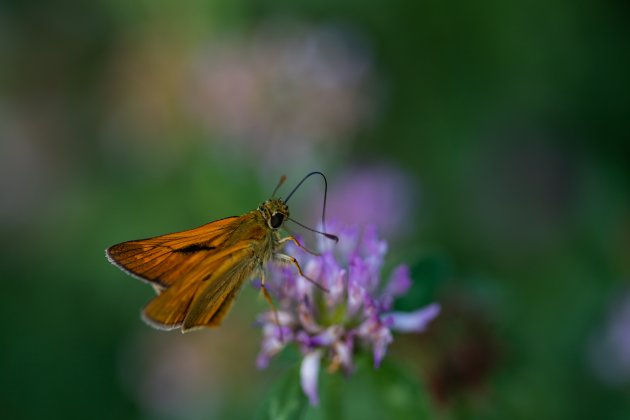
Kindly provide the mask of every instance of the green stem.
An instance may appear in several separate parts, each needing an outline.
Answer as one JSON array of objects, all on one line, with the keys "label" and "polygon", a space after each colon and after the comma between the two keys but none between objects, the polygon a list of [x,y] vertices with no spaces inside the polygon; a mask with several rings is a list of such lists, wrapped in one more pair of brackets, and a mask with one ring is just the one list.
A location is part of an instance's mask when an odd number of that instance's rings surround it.
[{"label": "green stem", "polygon": [[326,418],[332,420],[341,420],[343,417],[342,399],[343,385],[343,379],[340,373],[336,372],[331,374],[325,374],[327,377],[327,388],[326,390],[327,398],[325,402],[325,406]]}]

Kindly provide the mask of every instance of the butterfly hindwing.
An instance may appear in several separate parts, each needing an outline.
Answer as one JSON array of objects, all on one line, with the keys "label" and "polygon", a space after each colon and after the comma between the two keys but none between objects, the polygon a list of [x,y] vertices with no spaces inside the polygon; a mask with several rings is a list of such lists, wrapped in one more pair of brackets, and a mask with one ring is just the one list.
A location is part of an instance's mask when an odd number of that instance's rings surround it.
[{"label": "butterfly hindwing", "polygon": [[[205,309],[210,312],[204,315],[211,318],[229,293],[223,287],[236,287],[234,274],[236,266],[252,252],[248,242],[243,242],[221,251],[201,262],[194,270],[190,271],[182,278],[166,289],[147,304],[143,312],[143,317],[150,325],[162,329],[171,329],[183,326],[185,331],[191,311],[194,311],[196,301],[205,300],[209,289],[222,291],[220,295],[210,295],[216,305],[210,305]],[[238,279],[242,278],[241,284],[252,273],[246,273],[241,270]],[[197,315],[189,319],[198,319]],[[195,322],[190,328],[197,326]]]},{"label": "butterfly hindwing", "polygon": [[218,326],[230,309],[238,292],[244,283],[259,271],[260,265],[255,256],[255,246],[253,242],[251,245],[236,254],[231,262],[227,262],[212,275],[216,277],[200,285],[192,301],[182,327],[183,331],[205,326],[209,327]]}]

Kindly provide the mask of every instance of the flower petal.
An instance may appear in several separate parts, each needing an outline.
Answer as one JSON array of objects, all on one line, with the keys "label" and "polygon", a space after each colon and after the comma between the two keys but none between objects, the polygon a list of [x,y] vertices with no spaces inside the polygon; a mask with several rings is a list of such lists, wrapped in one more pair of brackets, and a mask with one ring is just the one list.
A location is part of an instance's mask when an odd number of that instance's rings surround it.
[{"label": "flower petal", "polygon": [[371,276],[372,278],[376,278],[378,283],[380,271],[384,261],[384,257],[388,249],[387,242],[383,240],[379,240],[376,225],[368,225],[364,230],[361,246],[362,256],[365,260],[370,270]]},{"label": "flower petal", "polygon": [[410,271],[407,265],[400,265],[394,269],[387,284],[385,289],[385,293],[390,295],[396,297],[403,295],[408,291],[411,285]]},{"label": "flower petal", "polygon": [[390,326],[393,330],[401,332],[417,332],[417,333],[425,331],[428,325],[434,318],[438,316],[441,310],[441,305],[434,303],[413,312],[392,312],[382,316],[383,321]]},{"label": "flower petal", "polygon": [[294,326],[296,321],[294,317],[290,312],[283,310],[278,310],[277,312],[271,311],[264,312],[258,315],[256,321],[261,325],[267,324],[271,324],[276,325],[276,320],[282,326]]},{"label": "flower petal", "polygon": [[365,298],[367,294],[364,288],[354,279],[350,277],[348,281],[348,296],[347,313],[348,317],[354,317],[358,312],[364,304]]},{"label": "flower petal", "polygon": [[384,240],[380,240],[378,236],[377,229],[376,225],[369,225],[365,227],[363,234],[361,246],[362,250],[364,256],[373,256],[382,259],[387,251],[387,242]]},{"label": "flower petal", "polygon": [[371,273],[367,264],[362,258],[358,257],[353,257],[349,264],[348,273],[350,281],[355,282],[360,285],[368,291],[372,291],[372,287],[373,283],[371,280]]},{"label": "flower petal", "polygon": [[391,309],[394,299],[399,296],[404,295],[408,290],[411,285],[411,281],[408,267],[404,265],[400,265],[394,270],[385,286],[381,296],[378,300],[379,302],[381,311],[387,311]]},{"label": "flower petal", "polygon": [[321,261],[323,261],[322,268],[322,275],[320,278],[321,285],[325,287],[330,291],[325,296],[328,306],[331,308],[340,302],[343,296],[345,287],[345,271],[340,267],[332,253],[327,252],[322,255]]},{"label": "flower petal", "polygon": [[334,343],[340,338],[343,333],[343,328],[339,325],[332,325],[325,330],[321,333],[312,337],[310,341],[311,345],[320,347],[325,346],[330,346]]},{"label": "flower petal", "polygon": [[293,340],[291,329],[282,326],[282,333],[276,324],[266,324],[263,328],[263,339],[261,345],[261,349],[257,357],[256,364],[259,370],[267,367],[271,358],[282,350],[287,344]]},{"label": "flower petal", "polygon": [[302,328],[306,331],[311,334],[317,334],[321,332],[323,328],[316,322],[315,318],[314,309],[312,304],[309,298],[305,296],[298,305],[298,315]]},{"label": "flower petal", "polygon": [[374,360],[374,364],[375,368],[379,367],[381,362],[385,355],[388,346],[393,340],[390,329],[384,326],[382,326],[371,334],[373,345]]},{"label": "flower petal", "polygon": [[352,358],[353,342],[352,338],[348,337],[345,341],[337,341],[333,347],[336,355],[345,373],[350,373],[353,369],[353,362]]},{"label": "flower petal", "polygon": [[301,385],[304,392],[308,398],[311,405],[317,406],[319,402],[317,388],[319,371],[322,352],[318,350],[307,353],[304,357],[301,365],[300,372]]},{"label": "flower petal", "polygon": [[[379,321],[378,314],[376,313],[371,313],[365,321],[354,330],[355,335],[372,347],[374,356],[374,363],[375,367],[378,367],[386,353],[387,347],[393,340],[390,329],[388,327],[385,323]],[[372,312],[369,308],[366,312]]]}]

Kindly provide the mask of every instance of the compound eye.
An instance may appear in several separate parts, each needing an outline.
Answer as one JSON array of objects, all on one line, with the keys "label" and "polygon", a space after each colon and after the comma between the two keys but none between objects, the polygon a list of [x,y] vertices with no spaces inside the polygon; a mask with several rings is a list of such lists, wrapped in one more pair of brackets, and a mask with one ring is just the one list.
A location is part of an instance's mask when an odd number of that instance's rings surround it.
[{"label": "compound eye", "polygon": [[270,222],[270,226],[274,229],[275,229],[279,228],[282,224],[284,220],[284,215],[280,213],[274,213],[271,217]]}]

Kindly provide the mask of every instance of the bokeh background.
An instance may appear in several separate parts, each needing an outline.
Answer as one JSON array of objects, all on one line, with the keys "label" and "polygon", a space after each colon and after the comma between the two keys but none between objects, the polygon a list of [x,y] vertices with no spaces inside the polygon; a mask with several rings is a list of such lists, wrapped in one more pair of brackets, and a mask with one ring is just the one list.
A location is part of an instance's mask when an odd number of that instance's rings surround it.
[{"label": "bokeh background", "polygon": [[[153,331],[140,321],[138,313],[153,291],[106,262],[103,249],[115,243],[193,227],[217,218],[245,213],[269,196],[281,173],[289,175],[288,188],[310,170],[323,170],[329,178],[329,217],[377,225],[390,245],[389,264],[408,262],[415,281],[412,293],[398,304],[402,310],[437,300],[444,311],[426,335],[397,337],[387,358],[415,382],[429,418],[600,418],[621,419],[630,416],[630,45],[630,11],[626,2],[589,0],[503,1],[247,1],[243,0],[42,2],[0,1],[0,320],[0,415],[4,418],[137,418],[180,419],[261,417],[266,396],[293,362],[290,355],[260,373],[254,366],[261,333],[252,325],[257,313],[267,308],[253,287],[245,287],[223,328],[186,335]],[[292,199],[292,216],[314,226],[320,215],[322,185],[310,181]],[[377,393],[351,377],[336,385],[344,394],[340,419],[362,411]],[[328,416],[310,408],[308,419]],[[377,371],[374,380],[396,383]],[[376,406],[367,414],[384,416]]]}]

